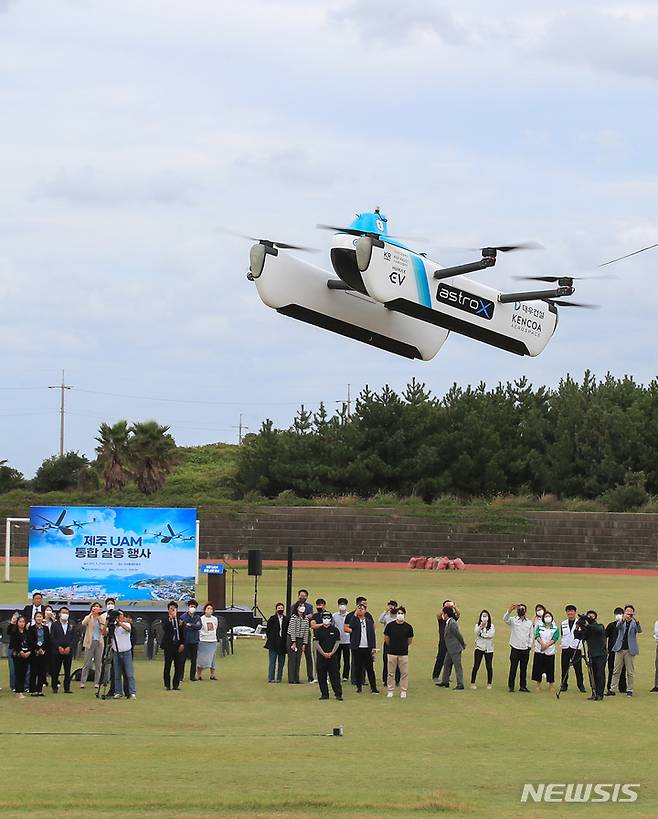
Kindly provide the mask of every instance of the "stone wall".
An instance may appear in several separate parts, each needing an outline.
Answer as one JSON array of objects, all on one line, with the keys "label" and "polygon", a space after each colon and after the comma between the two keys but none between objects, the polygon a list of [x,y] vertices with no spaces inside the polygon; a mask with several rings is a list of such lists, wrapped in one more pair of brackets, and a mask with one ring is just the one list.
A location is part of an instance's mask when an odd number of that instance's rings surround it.
[{"label": "stone wall", "polygon": [[[462,557],[466,562],[507,565],[551,565],[620,568],[658,568],[658,514],[638,514],[543,512],[524,513],[529,523],[524,530],[506,534],[466,531],[457,526],[440,525],[428,519],[372,513],[341,507],[263,507],[254,511],[230,516],[200,511],[201,533],[200,554],[201,558],[246,557],[248,548],[262,548],[264,559],[285,559],[288,545],[295,547],[295,559],[394,562],[404,561],[415,555]],[[27,527],[22,523],[13,533],[13,554],[23,557],[27,552]]]}]

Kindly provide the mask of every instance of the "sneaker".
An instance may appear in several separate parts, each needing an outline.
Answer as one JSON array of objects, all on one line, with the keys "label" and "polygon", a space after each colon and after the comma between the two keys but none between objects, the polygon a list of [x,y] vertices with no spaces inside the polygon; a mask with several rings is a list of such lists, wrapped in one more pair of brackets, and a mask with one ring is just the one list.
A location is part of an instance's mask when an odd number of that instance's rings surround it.
[{"label": "sneaker", "polygon": [[471,684],[471,686],[470,686],[472,690],[477,690],[477,685],[475,684]]},{"label": "sneaker", "polygon": [[452,689],[455,690],[464,690],[464,686],[462,685],[457,685]]},{"label": "sneaker", "polygon": [[24,694],[22,693],[18,693],[17,696],[18,698],[23,699],[25,698]]},{"label": "sneaker", "polygon": [[493,688],[492,684],[487,684],[487,689],[490,690]]},{"label": "sneaker", "polygon": [[338,701],[343,701],[343,697],[341,696],[337,696],[334,698]]},{"label": "sneaker", "polygon": [[613,697],[616,696],[616,692],[615,692],[611,690],[606,692],[605,696],[609,697]]},{"label": "sneaker", "polygon": [[372,689],[371,692],[373,694],[378,694],[380,693],[379,689],[375,688],[376,689]]},{"label": "sneaker", "polygon": [[129,698],[132,700],[136,699],[136,694],[131,694]]},{"label": "sneaker", "polygon": [[79,687],[81,688],[79,689],[83,689],[85,688],[85,684],[83,683],[81,683]]},{"label": "sneaker", "polygon": [[407,697],[407,692],[405,691],[401,691],[400,694],[400,698],[402,699],[406,699]]},{"label": "sneaker", "polygon": [[654,686],[650,691],[650,693],[654,693],[658,692],[658,687]]},{"label": "sneaker", "polygon": [[267,681],[269,682],[267,683],[275,683],[275,680],[271,679]]},{"label": "sneaker", "polygon": [[631,691],[627,690],[626,695],[628,697],[632,697],[633,695],[633,691]]},{"label": "sneaker", "polygon": [[313,679],[308,681],[308,684],[316,684],[318,682],[317,679]]},{"label": "sneaker", "polygon": [[113,697],[113,699],[121,699],[122,697],[122,695],[120,694],[114,694]]},{"label": "sneaker", "polygon": [[318,698],[320,700],[329,700],[329,696],[327,695],[323,695]]},{"label": "sneaker", "polygon": [[521,687],[519,690],[520,692],[529,693],[529,689],[526,687]]},{"label": "sneaker", "polygon": [[394,692],[390,691],[388,692],[387,693],[387,698],[393,698],[394,696]]}]

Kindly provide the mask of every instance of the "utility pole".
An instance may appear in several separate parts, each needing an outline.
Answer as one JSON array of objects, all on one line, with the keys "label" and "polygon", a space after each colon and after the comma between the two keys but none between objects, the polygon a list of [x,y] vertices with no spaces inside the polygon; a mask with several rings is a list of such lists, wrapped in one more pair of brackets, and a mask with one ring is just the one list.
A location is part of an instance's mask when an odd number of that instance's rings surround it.
[{"label": "utility pole", "polygon": [[233,425],[233,428],[237,428],[239,432],[239,445],[242,445],[243,434],[243,430],[248,430],[250,427],[244,426],[242,420],[244,414],[240,413],[239,420],[239,425]]},{"label": "utility pole", "polygon": [[63,457],[64,453],[64,436],[65,414],[65,390],[69,390],[73,387],[65,384],[65,377],[64,370],[62,370],[62,381],[60,385],[49,386],[49,389],[57,389],[61,391],[60,412],[60,457]]},{"label": "utility pole", "polygon": [[351,402],[352,404],[351,395],[351,386],[348,382],[347,387],[347,401],[341,399],[334,402],[347,407],[347,418],[351,417]]}]

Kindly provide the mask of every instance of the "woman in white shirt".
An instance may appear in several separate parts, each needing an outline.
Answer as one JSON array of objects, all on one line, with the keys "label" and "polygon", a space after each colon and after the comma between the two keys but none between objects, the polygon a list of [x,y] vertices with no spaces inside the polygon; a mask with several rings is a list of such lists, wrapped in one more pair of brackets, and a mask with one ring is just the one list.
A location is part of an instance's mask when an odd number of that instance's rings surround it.
[{"label": "woman in white shirt", "polygon": [[217,647],[217,631],[218,619],[213,615],[214,609],[211,603],[207,603],[204,607],[203,615],[201,617],[201,621],[202,625],[199,634],[199,642],[197,658],[197,663],[196,680],[202,680],[202,671],[206,668],[210,670],[210,679],[215,681],[215,662]]},{"label": "woman in white shirt", "polygon": [[542,679],[545,674],[549,687],[549,692],[553,691],[554,685],[555,663],[556,643],[559,638],[559,630],[555,623],[551,611],[545,611],[543,615],[543,622],[535,627],[535,644],[532,673],[532,679],[536,684],[537,691],[541,690]]},{"label": "woman in white shirt", "polygon": [[476,682],[477,674],[483,658],[485,661],[487,676],[487,688],[492,689],[493,671],[493,642],[495,634],[495,628],[490,614],[487,610],[483,610],[480,614],[478,621],[474,628],[475,637],[474,662],[471,677],[471,689],[477,689]]}]

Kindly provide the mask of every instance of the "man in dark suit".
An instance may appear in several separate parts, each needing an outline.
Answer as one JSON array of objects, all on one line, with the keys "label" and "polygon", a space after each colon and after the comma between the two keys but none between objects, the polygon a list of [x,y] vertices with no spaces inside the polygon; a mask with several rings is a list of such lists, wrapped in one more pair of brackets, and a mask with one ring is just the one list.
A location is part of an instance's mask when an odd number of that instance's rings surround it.
[{"label": "man in dark suit", "polygon": [[275,613],[268,619],[266,627],[266,641],[264,647],[269,652],[268,683],[281,683],[284,669],[287,647],[287,636],[289,617],[284,614],[285,608],[283,603],[279,602],[275,607]]},{"label": "man in dark suit", "polygon": [[363,598],[356,608],[354,614],[345,619],[344,631],[350,635],[351,646],[353,653],[357,693],[361,693],[364,679],[366,673],[373,694],[379,694],[373,664],[374,654],[376,647],[376,637],[373,617],[367,612],[367,602]]},{"label": "man in dark suit", "polygon": [[64,671],[64,693],[70,694],[71,668],[75,641],[73,625],[69,621],[70,613],[68,607],[62,606],[59,611],[58,619],[53,622],[50,631],[50,646],[52,657],[52,676],[51,680],[53,693],[58,693],[59,687],[59,675],[63,665]]},{"label": "man in dark suit", "polygon": [[[164,653],[164,664],[163,675],[164,687],[168,690],[178,690],[183,676],[185,656],[184,624],[178,614],[178,607],[176,601],[171,601],[168,605],[168,616],[162,622],[163,633],[161,646]],[[174,667],[173,680],[171,678],[171,669],[172,663]]]},{"label": "man in dark suit", "polygon": [[34,625],[35,619],[35,614],[38,612],[45,615],[45,606],[43,603],[43,598],[41,592],[34,592],[32,596],[32,604],[29,604],[24,607],[23,614],[25,618],[27,626]]}]

